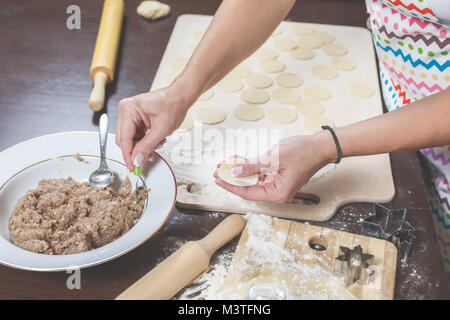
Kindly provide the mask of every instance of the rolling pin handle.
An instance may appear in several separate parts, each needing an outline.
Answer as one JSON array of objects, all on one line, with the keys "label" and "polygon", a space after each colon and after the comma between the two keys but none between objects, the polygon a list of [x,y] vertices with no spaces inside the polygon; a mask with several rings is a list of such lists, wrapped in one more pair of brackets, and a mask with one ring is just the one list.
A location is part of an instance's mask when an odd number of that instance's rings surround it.
[{"label": "rolling pin handle", "polygon": [[99,111],[103,108],[105,100],[105,88],[108,81],[108,76],[105,72],[101,71],[97,71],[94,77],[94,85],[90,95],[89,102],[90,107],[94,111]]}]

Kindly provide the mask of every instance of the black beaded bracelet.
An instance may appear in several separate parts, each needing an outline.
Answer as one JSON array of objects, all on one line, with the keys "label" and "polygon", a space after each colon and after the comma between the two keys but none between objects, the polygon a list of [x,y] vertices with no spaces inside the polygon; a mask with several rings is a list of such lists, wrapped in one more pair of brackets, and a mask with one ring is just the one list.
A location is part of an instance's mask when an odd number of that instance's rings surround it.
[{"label": "black beaded bracelet", "polygon": [[333,163],[337,164],[340,163],[342,157],[342,153],[340,145],[336,135],[333,129],[329,126],[322,126],[321,128],[324,130],[329,130],[331,134],[336,145],[337,153],[337,160]]}]

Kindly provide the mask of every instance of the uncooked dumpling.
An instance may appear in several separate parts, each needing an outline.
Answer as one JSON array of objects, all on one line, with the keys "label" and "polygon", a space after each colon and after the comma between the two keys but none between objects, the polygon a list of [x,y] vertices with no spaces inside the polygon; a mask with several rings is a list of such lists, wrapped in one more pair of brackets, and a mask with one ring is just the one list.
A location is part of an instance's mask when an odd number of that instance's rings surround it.
[{"label": "uncooked dumpling", "polygon": [[221,109],[214,107],[199,107],[197,113],[197,119],[202,122],[208,124],[217,124],[223,122],[226,118],[226,113]]},{"label": "uncooked dumpling", "polygon": [[228,183],[233,185],[240,186],[249,186],[256,185],[258,181],[258,175],[254,175],[246,177],[236,177],[232,174],[232,170],[236,165],[241,164],[245,164],[245,160],[241,158],[232,158],[221,165],[221,166],[218,170],[218,177]]},{"label": "uncooked dumpling", "polygon": [[265,60],[260,63],[260,66],[263,71],[269,73],[276,73],[284,71],[285,67],[286,67],[285,64],[277,60]]},{"label": "uncooked dumpling", "polygon": [[310,85],[303,88],[303,96],[306,100],[317,101],[326,100],[330,98],[331,96],[331,92],[326,88],[321,86],[315,85]]},{"label": "uncooked dumpling", "polygon": [[293,104],[297,103],[300,99],[300,97],[296,90],[292,89],[283,88],[279,88],[272,93],[272,96],[275,101],[282,104]]},{"label": "uncooked dumpling", "polygon": [[244,90],[241,94],[241,99],[248,103],[257,104],[261,104],[267,102],[270,98],[270,96],[266,91],[258,89],[246,89],[248,90]]},{"label": "uncooked dumpling", "polygon": [[269,87],[273,84],[273,82],[272,78],[264,74],[252,74],[246,78],[248,85],[253,88],[257,88],[261,89]]},{"label": "uncooked dumpling", "polygon": [[254,105],[247,104],[243,104],[236,107],[235,107],[233,111],[236,118],[237,118],[244,121],[255,121],[259,120],[264,117],[265,113],[263,109],[261,107]]},{"label": "uncooked dumpling", "polygon": [[137,8],[137,14],[147,19],[149,19],[153,20],[162,18],[170,14],[170,6],[166,4],[162,3],[158,1],[150,0],[152,1],[142,1],[138,7]]},{"label": "uncooked dumpling", "polygon": [[331,80],[336,78],[338,74],[337,73],[334,69],[329,66],[323,65],[320,65],[313,67],[312,72],[315,77],[324,80]]},{"label": "uncooked dumpling", "polygon": [[294,122],[297,118],[297,113],[291,109],[287,107],[284,107],[281,106],[277,107],[272,107],[272,108],[268,110],[268,118],[273,121],[282,124],[286,124]]},{"label": "uncooked dumpling", "polygon": [[279,75],[276,79],[277,84],[281,86],[281,87],[290,88],[295,88],[299,87],[303,84],[303,80],[297,75],[293,73],[284,73]]},{"label": "uncooked dumpling", "polygon": [[356,97],[362,98],[366,98],[372,96],[375,92],[374,88],[370,85],[366,83],[360,82],[352,82],[347,85],[351,93]]}]

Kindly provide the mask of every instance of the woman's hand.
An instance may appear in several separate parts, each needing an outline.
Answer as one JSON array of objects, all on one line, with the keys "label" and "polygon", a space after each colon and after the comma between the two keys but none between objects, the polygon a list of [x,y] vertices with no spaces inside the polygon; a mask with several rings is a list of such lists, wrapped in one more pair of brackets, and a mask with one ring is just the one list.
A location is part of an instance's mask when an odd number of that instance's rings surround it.
[{"label": "woman's hand", "polygon": [[233,193],[247,200],[262,201],[270,201],[282,203],[289,201],[308,181],[317,171],[327,164],[335,161],[337,157],[336,147],[330,132],[324,131],[314,135],[308,136],[297,136],[288,138],[283,140],[264,155],[250,161],[246,164],[238,165],[233,168],[233,174],[238,177],[244,177],[259,174],[259,180],[257,185],[253,186],[237,186],[229,184],[219,178],[216,171],[214,175],[216,179],[216,184]]},{"label": "woman's hand", "polygon": [[[176,84],[172,86],[121,100],[119,103],[119,117],[116,129],[116,143],[122,150],[123,157],[128,168],[131,172],[133,168],[133,163],[140,166],[150,157],[153,151],[159,144],[163,143],[164,139],[180,126],[184,119],[187,111],[193,102],[183,92],[180,88],[176,88]],[[135,146],[134,145],[134,140],[140,140]]]}]

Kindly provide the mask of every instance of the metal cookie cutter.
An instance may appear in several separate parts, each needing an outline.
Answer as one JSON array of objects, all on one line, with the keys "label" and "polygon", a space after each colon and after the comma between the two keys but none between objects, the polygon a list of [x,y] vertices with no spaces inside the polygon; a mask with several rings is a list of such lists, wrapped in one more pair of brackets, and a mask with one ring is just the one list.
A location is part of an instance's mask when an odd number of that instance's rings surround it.
[{"label": "metal cookie cutter", "polygon": [[362,235],[374,237],[392,242],[398,248],[398,256],[401,262],[405,262],[410,252],[412,244],[416,237],[415,234],[415,229],[410,223],[405,220],[407,209],[400,209],[392,210],[378,204],[375,204],[375,215],[363,220],[361,233]]},{"label": "metal cookie cutter", "polygon": [[370,254],[364,254],[360,244],[352,249],[346,247],[340,246],[338,256],[335,260],[333,266],[333,273],[338,276],[344,276],[344,282],[346,286],[348,286],[356,282],[362,284],[366,284],[371,281],[376,271],[369,268],[373,260],[374,256]]}]

